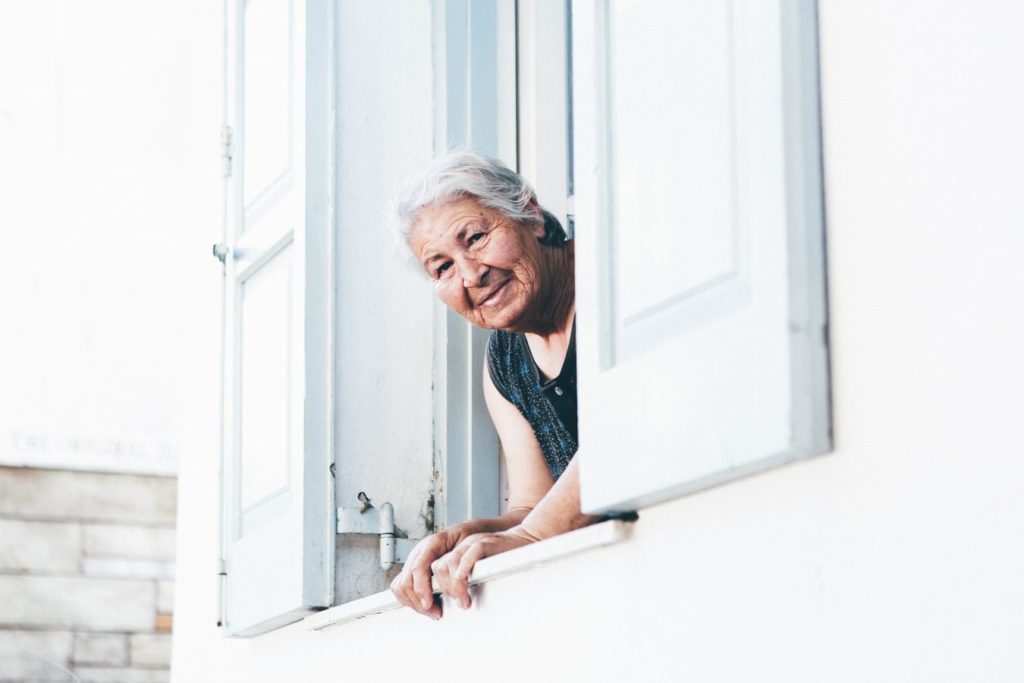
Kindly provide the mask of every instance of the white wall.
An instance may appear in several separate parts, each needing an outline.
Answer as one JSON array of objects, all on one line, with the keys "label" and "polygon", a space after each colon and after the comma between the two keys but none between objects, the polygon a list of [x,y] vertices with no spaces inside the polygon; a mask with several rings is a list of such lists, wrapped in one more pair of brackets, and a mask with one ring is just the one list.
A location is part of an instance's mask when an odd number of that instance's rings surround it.
[{"label": "white wall", "polygon": [[[105,0],[83,3],[43,0],[32,3],[0,3],[0,292],[0,378],[0,462],[7,465],[170,475],[176,472],[183,407],[178,380],[187,369],[182,330],[192,311],[179,306],[179,292],[188,289],[193,272],[181,266],[192,254],[204,256],[200,267],[213,269],[208,246],[214,240],[203,220],[218,224],[220,201],[217,179],[218,124],[193,115],[209,103],[218,109],[221,97],[203,88],[219,64],[220,46],[197,41],[197,27],[207,15],[198,2],[170,3]],[[192,242],[197,226],[207,230],[199,246]],[[205,71],[196,72],[189,63],[205,61]]]},{"label": "white wall", "polygon": [[1018,680],[1024,665],[1024,576],[1021,417],[1024,412],[1024,268],[1021,193],[1024,182],[1024,87],[1018,73],[1024,58],[1024,7],[1014,3],[821,2],[821,33],[835,442],[833,454],[706,491],[641,513],[632,541],[487,584],[475,610],[433,623],[402,610],[323,632],[307,632],[300,623],[252,641],[222,641],[215,630],[215,442],[190,454],[181,467],[180,488],[199,514],[181,516],[174,680],[354,680],[373,675],[443,681],[485,680],[831,680]]}]

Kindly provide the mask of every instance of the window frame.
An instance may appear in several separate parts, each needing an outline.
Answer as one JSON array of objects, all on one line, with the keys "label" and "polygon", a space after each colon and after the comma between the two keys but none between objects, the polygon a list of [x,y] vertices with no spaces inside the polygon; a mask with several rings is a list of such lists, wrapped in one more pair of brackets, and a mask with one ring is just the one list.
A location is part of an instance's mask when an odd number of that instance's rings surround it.
[{"label": "window frame", "polygon": [[[500,159],[514,167],[516,155],[516,80],[515,5],[493,0],[434,0],[435,155],[454,149],[469,148]],[[463,521],[497,516],[501,510],[503,469],[498,438],[485,403],[480,376],[485,357],[490,331],[476,328],[434,298],[434,386],[435,532]]]},{"label": "window frame", "polygon": [[[594,46],[573,36],[574,9],[582,0],[546,3],[541,0],[519,0],[515,4],[491,0],[432,0],[431,11],[433,21],[435,154],[463,146],[498,157],[527,176],[554,165],[552,149],[566,150],[557,169],[536,182],[540,199],[572,229],[575,151],[573,112],[579,110],[579,93],[573,93],[573,52]],[[468,519],[496,516],[500,511],[500,454],[498,440],[484,402],[480,379],[489,332],[475,328],[434,300],[432,341],[434,506],[434,532]],[[336,144],[333,118],[325,117],[322,134],[331,144],[321,145],[323,174],[309,179],[324,196],[334,197]],[[334,44],[336,30],[331,9],[325,9],[324,49],[331,71],[326,79],[331,84],[313,104],[329,111],[335,97]],[[824,386],[824,404],[820,391],[806,407],[816,425],[828,431],[827,356],[819,357],[813,380]],[[340,429],[331,402],[331,389],[326,389],[318,412],[326,422],[326,452],[335,457],[334,432]],[[327,357],[334,359],[334,303],[329,299],[323,318],[330,329]],[[324,207],[333,241],[339,228],[331,201]],[[811,183],[798,187],[809,206],[821,190]],[[561,80],[538,65],[555,60],[564,66]],[[787,17],[801,27],[806,25],[805,3]],[[380,602],[380,598],[369,596],[363,599],[330,607],[352,611],[364,600]],[[333,242],[326,261],[327,277],[334,287]],[[812,306],[824,306],[824,280],[821,289],[810,293]],[[695,490],[749,473],[742,471],[691,489]],[[619,532],[595,532],[595,538],[624,538]],[[561,42],[547,30],[561,20]],[[328,571],[332,588],[337,580],[332,555]],[[553,129],[550,121],[562,112],[566,123]],[[333,519],[336,505],[332,481],[329,509]],[[802,160],[807,164],[821,164],[819,156]],[[305,0],[319,7],[323,0]],[[316,313],[307,307],[303,317]],[[339,547],[336,534],[332,549]],[[325,374],[334,381],[333,370]],[[809,266],[824,268],[823,262]]]}]

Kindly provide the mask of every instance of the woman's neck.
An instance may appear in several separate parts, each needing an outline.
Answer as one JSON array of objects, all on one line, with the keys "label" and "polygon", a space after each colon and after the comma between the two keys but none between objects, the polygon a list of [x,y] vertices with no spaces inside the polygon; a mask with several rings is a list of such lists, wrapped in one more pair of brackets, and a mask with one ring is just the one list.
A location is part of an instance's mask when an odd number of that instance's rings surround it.
[{"label": "woman's neck", "polygon": [[539,337],[546,343],[563,338],[567,346],[575,313],[575,279],[574,242],[570,241],[560,246],[541,246],[541,255],[545,286],[536,298],[536,309],[529,324],[524,332]]}]

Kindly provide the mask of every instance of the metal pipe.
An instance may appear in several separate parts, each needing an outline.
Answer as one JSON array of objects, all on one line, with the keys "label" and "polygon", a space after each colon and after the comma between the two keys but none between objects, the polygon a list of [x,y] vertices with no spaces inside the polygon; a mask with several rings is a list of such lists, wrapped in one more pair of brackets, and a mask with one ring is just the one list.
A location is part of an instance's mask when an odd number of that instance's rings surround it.
[{"label": "metal pipe", "polygon": [[385,502],[380,509],[380,565],[385,570],[390,569],[396,562],[394,511],[391,503]]}]

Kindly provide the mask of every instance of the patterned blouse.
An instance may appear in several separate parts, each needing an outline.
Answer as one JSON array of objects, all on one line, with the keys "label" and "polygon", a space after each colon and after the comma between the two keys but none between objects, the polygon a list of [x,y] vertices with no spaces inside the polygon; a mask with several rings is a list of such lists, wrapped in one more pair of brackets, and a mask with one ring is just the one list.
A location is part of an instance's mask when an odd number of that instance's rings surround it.
[{"label": "patterned blouse", "polygon": [[578,448],[575,328],[574,323],[563,367],[558,375],[544,383],[524,334],[496,330],[492,332],[488,345],[487,363],[491,378],[499,393],[512,403],[532,426],[551,474],[557,480],[568,465]]}]

